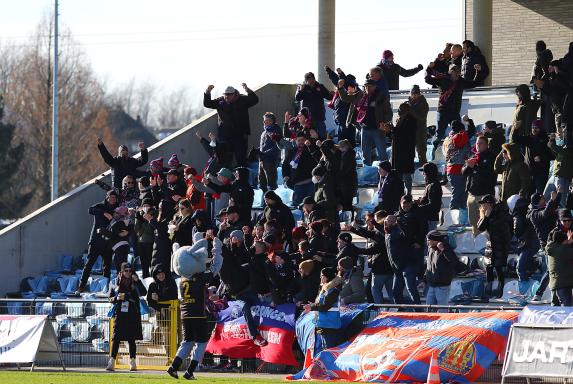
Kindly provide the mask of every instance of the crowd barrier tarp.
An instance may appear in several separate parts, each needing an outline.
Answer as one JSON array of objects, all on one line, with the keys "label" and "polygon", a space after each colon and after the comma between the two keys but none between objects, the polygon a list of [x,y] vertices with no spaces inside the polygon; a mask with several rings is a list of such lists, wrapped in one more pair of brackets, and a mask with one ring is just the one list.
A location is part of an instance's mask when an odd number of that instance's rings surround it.
[{"label": "crowd barrier tarp", "polygon": [[503,377],[556,377],[573,378],[573,307],[527,306],[521,312],[517,322],[512,328],[507,352],[502,373]]},{"label": "crowd barrier tarp", "polygon": [[521,312],[518,319],[518,324],[534,324],[557,325],[569,325],[573,327],[573,307],[562,307],[540,306],[526,306]]},{"label": "crowd barrier tarp", "polygon": [[61,362],[63,367],[63,362],[57,339],[53,328],[47,320],[47,316],[22,316],[0,315],[0,363],[34,363],[40,360],[44,361],[53,360]]},{"label": "crowd barrier tarp", "polygon": [[503,377],[552,377],[573,378],[573,331],[570,326],[557,325],[517,324],[512,327],[510,341],[502,372]]},{"label": "crowd barrier tarp", "polygon": [[218,313],[216,327],[207,345],[207,351],[214,354],[223,355],[235,358],[256,358],[269,363],[292,365],[297,365],[292,349],[295,336],[295,304],[285,304],[272,307],[267,303],[259,302],[250,309],[260,334],[269,342],[265,347],[258,347],[253,342],[242,313],[242,301],[231,301],[228,308]]},{"label": "crowd barrier tarp", "polygon": [[450,314],[381,312],[353,341],[335,348],[323,351],[313,360],[309,367],[289,378],[296,379],[337,380],[375,382],[426,382],[431,359],[433,354],[437,355],[440,377],[441,381],[468,382],[475,382],[489,366],[504,350],[511,325],[517,320],[518,312],[478,312]]},{"label": "crowd barrier tarp", "polygon": [[[316,312],[310,312],[301,315],[296,322],[296,336],[301,350],[306,356],[306,351],[311,350],[311,356],[315,356],[315,351],[322,351],[321,338],[315,338],[315,318]],[[350,305],[340,307],[341,323],[341,329],[344,330],[351,324],[354,319],[370,307],[372,304],[352,304]]]}]

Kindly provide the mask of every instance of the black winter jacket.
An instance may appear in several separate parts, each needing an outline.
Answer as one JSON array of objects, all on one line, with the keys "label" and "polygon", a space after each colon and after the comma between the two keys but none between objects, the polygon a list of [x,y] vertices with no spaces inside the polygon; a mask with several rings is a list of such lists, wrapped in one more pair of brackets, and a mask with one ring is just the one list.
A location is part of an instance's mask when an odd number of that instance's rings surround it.
[{"label": "black winter jacket", "polygon": [[466,191],[475,196],[480,196],[488,194],[495,195],[495,186],[497,182],[497,175],[494,170],[495,158],[497,157],[489,150],[484,152],[477,155],[479,159],[476,163],[473,168],[464,165],[462,168],[462,174],[467,177],[466,184]]},{"label": "black winter jacket", "polygon": [[490,238],[491,248],[491,252],[490,256],[494,267],[502,267],[507,265],[507,258],[511,249],[510,241],[511,242],[513,223],[506,204],[504,203],[497,203],[494,207],[490,215],[480,219],[478,223],[478,229],[481,231],[487,231]]},{"label": "black winter jacket", "polygon": [[389,90],[399,90],[399,76],[408,77],[413,76],[423,69],[423,66],[418,66],[411,69],[405,69],[398,64],[394,63],[390,65],[385,65],[382,60],[378,65],[382,69],[384,77],[386,80]]},{"label": "black winter jacket", "polygon": [[112,175],[112,183],[115,188],[122,189],[122,181],[125,176],[130,175],[136,178],[144,175],[145,173],[136,169],[146,164],[148,160],[148,150],[146,149],[141,150],[139,160],[132,157],[124,158],[120,156],[113,157],[109,152],[103,143],[97,147],[105,163],[111,167]]},{"label": "black winter jacket", "polygon": [[301,102],[301,108],[305,107],[309,109],[312,121],[325,121],[325,109],[324,100],[330,100],[331,94],[324,85],[317,82],[312,88],[308,85],[304,85],[301,90],[298,90],[295,95],[295,100]]},{"label": "black winter jacket", "polygon": [[94,246],[100,247],[104,247],[106,243],[105,239],[102,235],[98,233],[98,229],[103,229],[107,228],[110,222],[104,215],[106,213],[113,215],[115,209],[118,205],[110,205],[105,199],[103,202],[96,204],[92,206],[88,209],[88,213],[94,217],[90,238],[88,244]]},{"label": "black winter jacket", "polygon": [[450,286],[452,280],[454,276],[454,266],[457,261],[457,257],[453,250],[445,243],[446,248],[442,251],[438,249],[429,248],[427,265],[425,274],[426,282],[432,287],[439,287]]},{"label": "black winter jacket", "polygon": [[542,209],[538,207],[531,206],[527,214],[527,217],[533,225],[535,231],[542,247],[544,248],[548,241],[548,236],[552,229],[556,227],[558,220],[558,214],[557,209],[559,208],[559,204],[561,197],[559,193],[555,200],[549,200],[544,208]]},{"label": "black winter jacket", "polygon": [[231,103],[225,102],[223,97],[212,100],[210,93],[205,93],[203,103],[204,107],[218,110],[218,140],[225,141],[243,137],[250,134],[250,125],[248,109],[258,103],[259,99],[257,95],[252,90],[248,90],[246,95],[239,95],[237,100]]}]

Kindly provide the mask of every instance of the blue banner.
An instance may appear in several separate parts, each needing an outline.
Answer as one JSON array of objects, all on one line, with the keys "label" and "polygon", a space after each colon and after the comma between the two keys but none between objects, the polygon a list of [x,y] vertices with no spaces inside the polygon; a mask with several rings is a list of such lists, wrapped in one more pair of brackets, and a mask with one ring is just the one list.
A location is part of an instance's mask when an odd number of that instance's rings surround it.
[{"label": "blue banner", "polygon": [[518,323],[523,324],[540,324],[563,325],[573,325],[573,307],[563,307],[541,306],[526,306],[521,312],[518,319]]}]

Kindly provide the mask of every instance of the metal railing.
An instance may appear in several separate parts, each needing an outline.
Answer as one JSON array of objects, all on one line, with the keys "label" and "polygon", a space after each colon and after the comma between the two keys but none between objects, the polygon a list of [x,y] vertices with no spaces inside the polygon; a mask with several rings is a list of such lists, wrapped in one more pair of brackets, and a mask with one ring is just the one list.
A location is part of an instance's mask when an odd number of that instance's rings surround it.
[{"label": "metal railing", "polygon": [[[49,299],[0,299],[0,314],[25,315],[46,315],[54,329],[67,367],[105,367],[109,358],[111,337],[113,333],[113,323],[107,315],[112,306],[107,300]],[[143,340],[137,342],[137,364],[140,369],[164,370],[174,357],[180,338],[178,306],[177,301],[173,301],[171,306],[159,313],[151,310],[150,314],[142,316]],[[521,311],[523,307],[513,306],[476,305],[374,304],[363,313],[355,332],[359,330],[383,311],[435,312],[440,311],[452,313],[492,311]],[[208,371],[247,373],[293,373],[301,368],[304,357],[295,344],[294,353],[300,364],[298,368],[265,363],[256,359],[232,359],[222,356],[206,355],[201,370]],[[501,361],[495,361],[480,379],[479,382],[498,382],[501,378]],[[127,368],[129,360],[126,346],[121,346],[117,360],[118,368]],[[54,365],[54,363],[40,362],[40,366]]]}]

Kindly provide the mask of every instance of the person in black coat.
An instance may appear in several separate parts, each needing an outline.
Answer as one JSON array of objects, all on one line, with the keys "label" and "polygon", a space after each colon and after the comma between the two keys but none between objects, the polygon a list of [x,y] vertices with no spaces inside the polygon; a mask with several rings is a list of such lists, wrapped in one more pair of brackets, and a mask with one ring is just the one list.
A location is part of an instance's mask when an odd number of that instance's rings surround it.
[{"label": "person in black coat", "polygon": [[200,209],[193,211],[192,219],[194,225],[192,231],[192,236],[199,232],[204,233],[210,230],[214,230],[216,229],[208,215],[207,211]]},{"label": "person in black coat", "polygon": [[404,184],[397,171],[393,170],[389,161],[383,161],[379,163],[379,170],[380,180],[378,186],[378,190],[375,192],[378,198],[378,203],[374,211],[382,210],[389,213],[393,213],[398,211],[401,197],[404,195]]},{"label": "person in black coat", "polygon": [[405,235],[408,242],[412,248],[411,252],[412,260],[418,266],[418,273],[422,273],[424,261],[424,250],[426,235],[428,231],[427,220],[425,220],[425,216],[413,203],[412,195],[405,195],[401,198],[399,211],[397,215],[398,224]]},{"label": "person in black coat", "polygon": [[242,85],[247,95],[240,95],[236,89],[230,86],[226,88],[222,97],[212,100],[211,96],[211,92],[214,87],[213,85],[209,85],[204,95],[203,105],[207,108],[216,109],[218,113],[218,131],[217,135],[218,141],[217,145],[225,148],[234,155],[237,166],[246,166],[248,138],[250,132],[249,109],[258,103],[258,96],[243,83]]},{"label": "person in black coat", "polygon": [[78,294],[84,292],[85,288],[93,266],[99,256],[102,255],[103,265],[103,276],[109,279],[111,274],[112,251],[107,247],[107,243],[105,237],[99,233],[99,229],[105,229],[110,223],[113,218],[114,211],[118,204],[118,195],[116,191],[111,190],[106,193],[106,199],[101,203],[91,206],[88,211],[90,215],[94,215],[94,219],[88,245],[88,250],[87,261],[84,266],[77,292]]},{"label": "person in black coat", "polygon": [[144,172],[138,171],[137,168],[146,164],[148,160],[148,152],[143,141],[138,144],[140,151],[140,158],[136,159],[132,157],[129,157],[129,152],[127,146],[121,145],[118,149],[118,156],[114,157],[110,154],[101,138],[98,138],[97,143],[98,149],[105,163],[111,167],[112,175],[112,183],[115,188],[122,189],[122,181],[125,176],[130,175],[134,177],[144,176]]},{"label": "person in black coat", "polygon": [[117,271],[121,269],[121,264],[127,261],[128,254],[130,250],[130,245],[128,241],[128,236],[131,228],[126,224],[122,216],[118,215],[118,210],[128,211],[123,207],[118,207],[115,212],[113,221],[108,228],[101,228],[97,231],[106,238],[108,250],[109,248],[113,254],[113,261]]},{"label": "person in black coat", "polygon": [[438,169],[436,164],[430,162],[424,164],[422,168],[424,175],[426,186],[422,197],[415,201],[415,204],[420,212],[425,218],[427,222],[428,230],[434,230],[437,226],[439,219],[439,214],[442,207],[442,187],[439,178]]},{"label": "person in black coat", "polygon": [[518,242],[519,257],[516,268],[520,287],[519,288],[521,294],[528,288],[527,283],[533,272],[537,269],[534,265],[534,257],[540,249],[540,243],[532,223],[527,216],[529,201],[517,195],[513,195],[508,199],[508,203],[513,220],[513,233]]},{"label": "person in black coat", "polygon": [[251,291],[259,296],[267,296],[270,292],[270,288],[268,276],[265,267],[265,262],[268,258],[267,253],[267,245],[262,241],[255,241],[249,252],[250,256],[248,265],[249,273],[249,287]]},{"label": "person in black coat", "polygon": [[298,267],[299,276],[296,277],[292,283],[289,291],[294,303],[300,308],[305,304],[313,302],[318,294],[318,292],[320,285],[320,271],[321,265],[319,262],[311,260],[303,260]]},{"label": "person in black coat", "polygon": [[164,200],[159,203],[159,212],[157,217],[148,213],[144,217],[150,224],[154,230],[154,241],[151,265],[153,267],[158,264],[171,265],[171,257],[172,243],[168,231],[168,226],[173,210],[171,202]]},{"label": "person in black coat", "polygon": [[550,162],[555,158],[551,150],[548,145],[549,138],[543,128],[543,123],[541,119],[535,119],[531,125],[531,135],[523,136],[519,135],[516,130],[513,136],[510,140],[525,147],[525,163],[529,166],[532,179],[532,186],[531,190],[539,193],[543,193],[549,177]]},{"label": "person in black coat", "polygon": [[[335,91],[335,95],[329,105],[334,111],[334,121],[338,128],[338,138],[339,142],[342,140],[348,140],[353,148],[356,144],[355,140],[356,134],[356,127],[352,124],[347,124],[348,113],[351,107],[350,103],[343,101],[337,91]],[[338,87],[339,80],[344,80],[344,89],[348,91],[348,86],[357,87],[355,75],[350,74],[346,74],[339,68],[334,71],[329,67],[325,65],[325,69],[330,80],[335,87]]]},{"label": "person in black coat", "polygon": [[497,175],[494,170],[496,154],[489,149],[489,144],[488,140],[484,135],[477,138],[475,146],[475,152],[473,156],[467,160],[462,168],[462,175],[466,176],[466,190],[468,193],[467,203],[469,224],[472,226],[473,235],[476,236],[481,232],[478,229],[478,222],[480,217],[479,210],[479,201],[486,195],[495,195],[495,186],[497,182]]},{"label": "person in black coat", "polygon": [[343,211],[351,211],[354,215],[353,204],[353,198],[357,195],[358,187],[358,182],[356,160],[356,154],[349,140],[341,140],[338,144],[340,151],[340,166],[338,170],[338,181],[336,185],[337,194]]},{"label": "person in black coat", "polygon": [[194,222],[192,216],[193,213],[190,201],[186,199],[181,199],[178,204],[179,209],[179,213],[175,221],[169,222],[175,226],[173,233],[172,242],[177,243],[181,246],[188,246],[193,244],[193,232]]},{"label": "person in black coat", "polygon": [[168,171],[165,176],[165,180],[164,182],[162,174],[155,178],[151,177],[150,183],[152,187],[152,196],[155,201],[168,200],[173,202],[174,204],[186,196],[187,186],[181,175],[174,169]]},{"label": "person in black coat", "polygon": [[[489,66],[488,66],[485,58],[477,46],[475,46],[473,42],[469,40],[465,40],[462,44],[462,50],[463,54],[461,66],[461,75],[464,80],[475,82],[472,88],[476,86],[483,86],[485,78],[487,78],[489,74]],[[476,70],[475,65],[480,65],[481,70]]]},{"label": "person in black coat", "polygon": [[411,195],[412,187],[412,175],[414,172],[414,166],[416,139],[417,122],[410,112],[411,106],[407,103],[402,103],[399,107],[398,112],[399,116],[395,127],[392,128],[392,168],[398,172],[404,183],[407,193]]},{"label": "person in black coat", "polygon": [[284,183],[294,191],[293,196],[293,205],[298,206],[307,196],[314,196],[314,185],[312,182],[312,170],[316,167],[318,160],[311,153],[308,147],[305,143],[306,139],[303,133],[298,132],[296,139],[296,146],[288,151],[285,156],[282,166],[282,172]]},{"label": "person in black coat", "polygon": [[170,304],[162,304],[158,302],[162,301],[177,300],[178,298],[177,286],[170,273],[162,264],[157,264],[152,271],[152,276],[154,281],[149,284],[146,300],[150,307],[159,312],[164,308],[168,308]]},{"label": "person in black coat", "polygon": [[147,291],[145,287],[129,263],[125,262],[121,266],[115,284],[115,288],[110,291],[110,302],[114,304],[115,308],[113,316],[114,321],[113,336],[113,340],[111,348],[111,355],[106,370],[113,371],[115,367],[115,360],[119,351],[120,341],[128,341],[130,360],[130,370],[133,371],[137,370],[135,361],[136,355],[136,345],[135,341],[143,339],[140,306],[140,297],[146,295]]},{"label": "person in black coat", "polygon": [[252,187],[249,183],[249,169],[245,167],[237,167],[235,170],[235,180],[230,184],[222,185],[207,181],[206,186],[218,193],[222,193],[226,192],[229,193],[229,198],[233,203],[234,206],[238,209],[241,222],[246,223],[250,223],[251,219],[251,214],[254,198],[254,191]]},{"label": "person in black coat", "polygon": [[266,223],[274,220],[279,226],[279,230],[282,238],[290,242],[292,231],[295,226],[295,221],[291,211],[282,201],[280,197],[273,191],[267,191],[264,196],[265,204],[266,206],[263,211],[261,219],[259,220],[259,224],[263,225]]},{"label": "person in black coat", "polygon": [[271,300],[272,298],[271,306],[274,306],[286,303],[288,298],[288,292],[291,285],[295,278],[296,272],[295,266],[291,263],[287,261],[288,255],[284,252],[275,252],[271,261],[269,258],[265,262],[265,269],[269,280],[271,291]]},{"label": "person in black coat", "polygon": [[332,94],[326,88],[324,85],[317,82],[313,73],[309,72],[304,75],[305,83],[297,87],[297,91],[295,95],[295,100],[301,103],[301,108],[308,108],[312,122],[312,127],[317,131],[320,140],[326,139],[325,111],[324,100],[331,100]]},{"label": "person in black coat", "polygon": [[326,218],[333,223],[339,222],[338,215],[338,198],[336,194],[336,188],[334,175],[330,174],[325,166],[318,165],[312,172],[313,178],[313,182],[316,186],[316,190],[314,195],[314,199],[317,204],[323,204]]},{"label": "person in black coat", "polygon": [[394,56],[391,50],[385,50],[383,53],[383,57],[379,63],[378,67],[382,68],[383,74],[386,81],[388,85],[388,90],[399,90],[399,76],[408,77],[413,76],[422,70],[423,67],[420,63],[417,67],[410,69],[405,69],[398,64],[394,63]]},{"label": "person in black coat", "polygon": [[[502,202],[497,202],[493,195],[487,195],[480,200],[482,215],[477,227],[481,231],[488,231],[491,246],[486,251],[486,257],[490,258],[491,262],[486,269],[487,288],[486,293],[490,292],[493,297],[501,297],[503,294],[503,289],[505,281],[504,272],[504,268],[507,264],[507,258],[511,248],[512,226],[512,219],[508,211],[507,205]],[[494,279],[494,269],[498,284],[495,290],[491,289]]]}]

